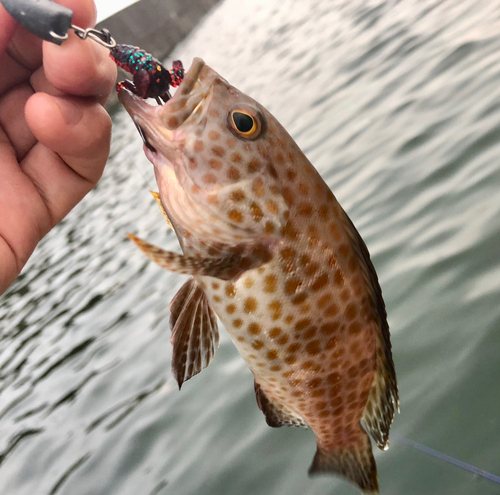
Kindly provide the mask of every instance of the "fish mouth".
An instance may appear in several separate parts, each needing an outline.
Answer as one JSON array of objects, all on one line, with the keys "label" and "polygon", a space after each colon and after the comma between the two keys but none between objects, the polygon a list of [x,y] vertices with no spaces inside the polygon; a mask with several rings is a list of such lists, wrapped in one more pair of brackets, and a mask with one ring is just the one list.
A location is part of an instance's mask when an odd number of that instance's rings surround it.
[{"label": "fish mouth", "polygon": [[118,97],[135,124],[147,149],[153,153],[155,153],[165,146],[165,143],[179,140],[182,135],[180,128],[200,105],[207,95],[211,86],[218,75],[199,57],[194,59],[182,82],[171,99],[161,106],[151,105],[142,98],[134,93],[127,85],[119,85],[118,90]]}]

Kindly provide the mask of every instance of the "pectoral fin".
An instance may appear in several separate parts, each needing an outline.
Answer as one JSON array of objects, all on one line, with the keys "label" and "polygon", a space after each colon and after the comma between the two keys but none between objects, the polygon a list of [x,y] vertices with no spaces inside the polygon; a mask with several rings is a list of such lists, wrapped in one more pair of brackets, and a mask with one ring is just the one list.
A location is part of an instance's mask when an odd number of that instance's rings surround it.
[{"label": "pectoral fin", "polygon": [[259,407],[264,414],[268,425],[272,427],[291,426],[303,427],[308,428],[307,423],[300,417],[286,410],[285,408],[269,399],[257,381],[255,380],[254,385],[257,403]]},{"label": "pectoral fin", "polygon": [[230,280],[238,277],[242,273],[247,270],[259,266],[264,262],[269,260],[269,253],[262,249],[256,249],[248,254],[244,255],[242,254],[228,253],[216,258],[198,258],[182,255],[164,250],[141,239],[127,232],[127,235],[139,248],[147,256],[161,267],[174,272],[196,276],[209,276],[218,278],[224,280]]},{"label": "pectoral fin", "polygon": [[173,227],[161,201],[159,193],[154,191],[150,191],[151,194],[155,200],[161,212],[170,228],[173,230]]},{"label": "pectoral fin", "polygon": [[180,288],[170,304],[170,327],[172,331],[171,341],[173,346],[172,371],[180,389],[183,383],[207,367],[212,359],[219,344],[219,331],[217,327],[217,318],[209,303],[206,295],[196,281],[191,278]]}]

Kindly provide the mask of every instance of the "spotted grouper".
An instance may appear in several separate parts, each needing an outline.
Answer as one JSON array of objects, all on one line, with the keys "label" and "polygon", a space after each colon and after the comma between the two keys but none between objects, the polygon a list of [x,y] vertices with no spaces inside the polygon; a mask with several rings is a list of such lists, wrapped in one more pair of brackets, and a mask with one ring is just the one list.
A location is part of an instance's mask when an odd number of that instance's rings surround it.
[{"label": "spotted grouper", "polygon": [[254,384],[257,402],[270,426],[294,425],[312,428],[318,445],[309,473],[333,472],[345,477],[366,493],[378,493],[377,470],[368,433],[382,450],[387,448],[389,429],[399,400],[385,308],[378,279],[363,240],[327,185],[280,123],[260,104],[239,91],[197,57],[174,96],[162,106],[151,106],[124,86],[119,89],[119,98],[144,137],[146,155],[153,164],[160,193],[153,193],[170,227],[176,232],[183,254],[168,252],[128,234],[142,251],[163,268],[191,276],[170,303],[173,353],[171,369],[180,386],[210,363],[219,342],[217,315],[255,378]]}]

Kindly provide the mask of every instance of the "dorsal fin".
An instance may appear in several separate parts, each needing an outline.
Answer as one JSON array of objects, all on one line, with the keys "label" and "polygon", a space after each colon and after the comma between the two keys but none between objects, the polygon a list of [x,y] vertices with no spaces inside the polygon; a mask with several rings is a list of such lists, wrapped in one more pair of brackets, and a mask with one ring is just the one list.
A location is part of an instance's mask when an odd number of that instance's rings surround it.
[{"label": "dorsal fin", "polygon": [[154,191],[150,191],[151,194],[155,200],[159,208],[167,223],[172,230],[174,230],[171,222],[167,214],[161,201],[161,199],[159,193]]},{"label": "dorsal fin", "polygon": [[395,409],[399,410],[399,399],[395,370],[392,357],[390,337],[386,311],[378,278],[370,258],[367,247],[350,219],[344,211],[344,218],[355,249],[365,262],[365,277],[371,289],[378,313],[379,321],[380,346],[377,350],[376,363],[376,371],[374,379],[362,418],[368,431],[380,449],[387,450],[388,444],[389,430],[395,414]]},{"label": "dorsal fin", "polygon": [[289,412],[282,406],[270,400],[266,395],[257,381],[255,379],[254,385],[257,403],[259,407],[264,414],[268,425],[272,427],[291,426],[303,427],[308,428],[307,423],[300,417]]},{"label": "dorsal fin", "polygon": [[383,450],[387,450],[389,446],[389,430],[394,416],[395,406],[398,407],[397,397],[397,393],[392,386],[396,383],[391,381],[387,373],[387,362],[381,354],[377,354],[377,366],[370,392],[362,417],[363,423],[379,448]]},{"label": "dorsal fin", "polygon": [[195,280],[191,278],[184,284],[171,301],[170,307],[171,342],[173,346],[172,370],[180,389],[183,383],[207,367],[214,355],[219,343],[219,336],[216,315],[210,306],[205,293]]}]

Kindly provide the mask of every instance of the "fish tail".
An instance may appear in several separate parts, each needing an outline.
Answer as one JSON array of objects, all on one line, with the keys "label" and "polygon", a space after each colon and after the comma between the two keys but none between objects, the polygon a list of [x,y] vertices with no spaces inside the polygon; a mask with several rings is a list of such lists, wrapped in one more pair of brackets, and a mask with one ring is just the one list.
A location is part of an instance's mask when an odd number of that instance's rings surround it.
[{"label": "fish tail", "polygon": [[360,426],[359,438],[357,442],[348,446],[341,447],[325,448],[318,444],[317,450],[308,473],[311,475],[319,473],[334,473],[342,476],[357,486],[366,494],[378,494],[379,492],[376,466],[372,451],[371,443],[366,432]]}]

